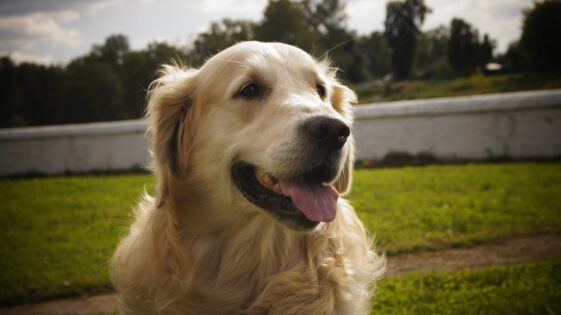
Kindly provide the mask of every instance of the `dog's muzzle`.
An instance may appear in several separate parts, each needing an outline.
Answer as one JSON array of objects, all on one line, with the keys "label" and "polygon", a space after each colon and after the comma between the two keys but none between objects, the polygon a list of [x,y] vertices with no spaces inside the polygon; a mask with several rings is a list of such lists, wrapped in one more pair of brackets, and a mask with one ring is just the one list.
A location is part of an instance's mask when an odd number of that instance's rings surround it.
[{"label": "dog's muzzle", "polygon": [[305,141],[301,142],[305,147],[306,157],[296,169],[304,169],[297,174],[275,177],[256,166],[244,161],[235,163],[231,169],[232,181],[249,202],[267,211],[282,222],[297,230],[309,230],[314,228],[321,222],[329,222],[335,219],[337,205],[338,193],[332,184],[339,174],[339,165],[342,158],[342,149],[351,133],[349,127],[341,121],[330,117],[315,117],[305,121],[300,127],[300,135]]}]

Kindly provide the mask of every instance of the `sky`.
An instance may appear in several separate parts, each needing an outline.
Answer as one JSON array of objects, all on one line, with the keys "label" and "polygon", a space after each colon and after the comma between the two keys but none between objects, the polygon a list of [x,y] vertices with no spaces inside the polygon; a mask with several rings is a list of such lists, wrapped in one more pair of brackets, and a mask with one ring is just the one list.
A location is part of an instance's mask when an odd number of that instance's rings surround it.
[{"label": "sky", "polygon": [[[261,19],[267,0],[0,0],[0,55],[9,55],[18,62],[29,61],[46,64],[65,64],[74,58],[88,53],[92,45],[102,43],[107,36],[118,33],[127,35],[132,49],[144,49],[148,43],[155,41],[163,41],[182,46],[188,45],[200,32],[206,30],[211,22],[225,18],[238,19],[247,19],[257,21]],[[422,29],[427,30],[443,25],[449,25],[452,17],[461,17],[478,29],[482,33],[488,33],[498,44],[497,51],[501,52],[505,51],[509,43],[519,38],[523,16],[522,10],[532,5],[533,0],[424,0],[433,12],[426,17]],[[382,31],[385,17],[385,5],[388,0],[347,0],[346,10],[348,15],[347,26],[361,34],[367,34],[373,31]]]}]

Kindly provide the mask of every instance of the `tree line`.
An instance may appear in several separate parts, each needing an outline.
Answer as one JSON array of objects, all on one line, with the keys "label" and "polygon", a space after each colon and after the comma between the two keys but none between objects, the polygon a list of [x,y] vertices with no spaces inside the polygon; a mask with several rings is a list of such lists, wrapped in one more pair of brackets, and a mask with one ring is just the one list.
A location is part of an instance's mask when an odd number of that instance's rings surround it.
[{"label": "tree line", "polygon": [[426,16],[433,11],[421,0],[389,1],[386,6],[385,31],[360,36],[346,26],[345,2],[341,0],[269,0],[260,22],[226,19],[212,23],[207,31],[200,33],[188,47],[179,47],[163,42],[152,42],[144,50],[131,51],[127,37],[121,34],[111,35],[102,44],[93,46],[88,54],[75,59],[64,66],[47,66],[30,63],[15,64],[9,57],[0,57],[0,127],[75,123],[139,118],[143,114],[146,90],[161,64],[177,60],[194,67],[200,66],[209,56],[237,42],[247,40],[278,41],[296,45],[319,58],[327,54],[339,69],[344,80],[351,83],[357,83],[390,77],[399,80],[415,77],[427,78],[457,75],[468,75],[483,67],[494,58],[510,69],[518,70],[559,68],[559,48],[554,39],[559,29],[561,18],[561,0],[549,0],[537,2],[525,12],[521,39],[512,45],[504,55],[493,57],[495,43],[487,33],[481,36],[476,28],[460,18],[453,18],[449,25],[421,33],[421,28]]}]

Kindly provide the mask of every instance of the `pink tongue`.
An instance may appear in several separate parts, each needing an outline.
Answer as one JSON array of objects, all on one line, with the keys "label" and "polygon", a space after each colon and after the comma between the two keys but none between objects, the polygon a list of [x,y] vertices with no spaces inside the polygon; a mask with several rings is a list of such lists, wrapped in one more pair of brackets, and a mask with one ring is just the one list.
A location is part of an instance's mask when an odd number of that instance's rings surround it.
[{"label": "pink tongue", "polygon": [[294,178],[292,179],[279,179],[281,190],[284,195],[291,197],[292,201],[301,212],[310,220],[316,222],[322,221],[327,222],[334,220],[336,212],[338,193],[332,186],[323,186],[321,183],[309,181],[302,178]]}]

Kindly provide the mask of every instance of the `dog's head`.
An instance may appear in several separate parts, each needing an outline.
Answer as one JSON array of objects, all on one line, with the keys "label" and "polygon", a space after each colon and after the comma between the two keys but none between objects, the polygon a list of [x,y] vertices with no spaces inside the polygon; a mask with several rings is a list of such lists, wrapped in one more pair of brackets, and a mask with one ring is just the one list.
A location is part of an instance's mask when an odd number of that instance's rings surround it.
[{"label": "dog's head", "polygon": [[149,127],[153,137],[152,148],[156,171],[160,176],[157,195],[158,203],[164,203],[177,183],[189,182],[193,189],[204,192],[211,208],[221,207],[225,211],[257,211],[270,216],[296,230],[311,230],[321,222],[329,222],[335,218],[338,195],[347,192],[350,186],[353,157],[353,143],[351,131],[352,111],[349,104],[355,100],[355,94],[336,80],[335,73],[326,62],[319,62],[303,51],[293,46],[277,43],[244,42],[226,49],[210,59],[198,70],[165,67],[162,75],[151,87],[148,109]]}]

